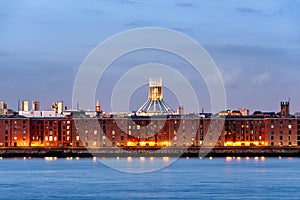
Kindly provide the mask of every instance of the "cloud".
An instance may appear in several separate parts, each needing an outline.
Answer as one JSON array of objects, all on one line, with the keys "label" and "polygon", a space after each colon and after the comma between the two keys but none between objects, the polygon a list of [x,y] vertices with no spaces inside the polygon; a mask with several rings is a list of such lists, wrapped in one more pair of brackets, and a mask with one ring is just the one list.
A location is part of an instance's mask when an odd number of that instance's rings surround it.
[{"label": "cloud", "polygon": [[226,87],[230,87],[237,86],[241,76],[242,76],[242,70],[240,68],[236,67],[232,67],[232,69],[223,69],[225,68],[220,69],[224,83],[225,83]]},{"label": "cloud", "polygon": [[252,85],[255,86],[261,86],[265,84],[270,81],[271,77],[270,77],[269,73],[265,72],[263,73],[258,74],[255,78],[254,76],[254,79],[252,81]]}]

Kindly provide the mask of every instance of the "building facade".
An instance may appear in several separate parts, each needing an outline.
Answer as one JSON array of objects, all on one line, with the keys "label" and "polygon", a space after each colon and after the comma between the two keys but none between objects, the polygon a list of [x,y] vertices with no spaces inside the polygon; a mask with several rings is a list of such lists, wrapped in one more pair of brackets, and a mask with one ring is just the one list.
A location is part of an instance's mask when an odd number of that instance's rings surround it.
[{"label": "building facade", "polygon": [[12,117],[0,117],[0,147],[26,147],[30,146],[30,119],[28,118],[23,117],[19,116],[14,116]]},{"label": "building facade", "polygon": [[124,116],[126,117],[112,116],[87,118],[45,117],[27,118],[20,116],[1,116],[0,121],[0,147],[79,147],[95,148],[108,147],[159,147],[170,146],[174,147],[193,146],[225,147],[240,146],[268,146],[277,147],[300,146],[300,118],[269,118],[250,116],[246,117],[238,116],[211,118],[201,118],[197,116],[189,116],[172,115],[161,117]]}]

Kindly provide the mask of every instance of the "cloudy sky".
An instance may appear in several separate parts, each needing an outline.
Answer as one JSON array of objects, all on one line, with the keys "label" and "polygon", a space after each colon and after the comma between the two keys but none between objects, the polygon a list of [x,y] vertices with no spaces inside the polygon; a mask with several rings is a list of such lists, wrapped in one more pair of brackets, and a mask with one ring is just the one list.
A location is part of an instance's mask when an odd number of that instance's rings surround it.
[{"label": "cloudy sky", "polygon": [[[292,112],[300,111],[300,28],[299,24],[300,14],[300,2],[291,0],[281,1],[229,1],[143,1],[127,0],[105,1],[88,0],[84,1],[60,0],[11,0],[0,1],[0,100],[6,101],[10,107],[16,109],[18,99],[41,100],[43,109],[48,109],[53,101],[64,101],[67,105],[71,105],[73,84],[78,70],[85,57],[98,44],[114,34],[134,28],[147,27],[161,27],[173,29],[181,32],[191,37],[204,46],[220,70],[225,84],[227,96],[227,105],[229,109],[235,109],[239,107],[247,107],[252,112],[256,110],[273,111],[279,111],[279,101],[290,99]],[[109,89],[117,77],[116,69],[107,72],[105,86],[100,86],[97,95],[101,100],[104,111],[109,109]],[[209,99],[203,86],[195,80],[190,80],[196,89],[199,84],[197,92],[203,108],[209,112],[210,106]],[[132,105],[139,105],[144,102],[145,87],[140,94],[136,93]],[[156,55],[158,52],[147,52],[146,56],[153,55],[163,60],[167,59],[168,55]],[[171,95],[166,92],[166,98],[171,106],[177,106]],[[128,57],[123,62],[132,62]]]}]

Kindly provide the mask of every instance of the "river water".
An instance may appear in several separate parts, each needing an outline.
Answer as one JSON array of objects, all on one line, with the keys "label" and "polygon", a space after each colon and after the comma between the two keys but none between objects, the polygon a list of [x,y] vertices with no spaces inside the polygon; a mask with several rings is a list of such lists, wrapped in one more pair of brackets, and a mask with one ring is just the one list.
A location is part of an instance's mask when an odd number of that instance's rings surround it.
[{"label": "river water", "polygon": [[[211,158],[200,159],[196,158],[181,158],[172,163],[172,160],[168,158],[105,158],[106,161],[116,161],[124,159],[125,168],[132,169],[144,167],[152,164],[162,162],[170,164],[163,168],[150,173],[141,173],[137,174],[121,172],[108,166],[92,158],[64,159],[49,158],[45,159],[28,159],[30,158],[6,159],[4,158],[0,160],[0,199],[111,199],[300,199],[300,158]],[[135,166],[139,162],[145,163],[143,165]]]}]

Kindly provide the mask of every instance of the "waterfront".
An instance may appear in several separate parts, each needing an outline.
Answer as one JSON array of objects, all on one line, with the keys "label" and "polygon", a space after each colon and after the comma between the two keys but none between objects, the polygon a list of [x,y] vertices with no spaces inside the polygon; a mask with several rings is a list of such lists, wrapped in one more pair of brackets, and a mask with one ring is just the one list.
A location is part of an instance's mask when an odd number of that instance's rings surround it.
[{"label": "waterfront", "polygon": [[[270,158],[259,157],[255,158],[207,158],[203,159],[193,158],[182,158],[167,167],[152,173],[132,174],[117,171],[106,166],[101,163],[90,158],[69,158],[59,159],[53,158],[41,159],[4,159],[0,160],[0,199],[113,199],[231,199],[298,199],[300,195],[300,174],[299,170],[300,162],[300,158]],[[128,167],[144,160],[139,158],[131,158]],[[160,162],[162,158],[153,158],[153,162]],[[118,160],[118,158],[106,158],[112,161]],[[146,163],[151,159],[149,158],[144,158]],[[121,161],[127,158],[119,158]],[[164,162],[169,162],[167,158]]]}]

